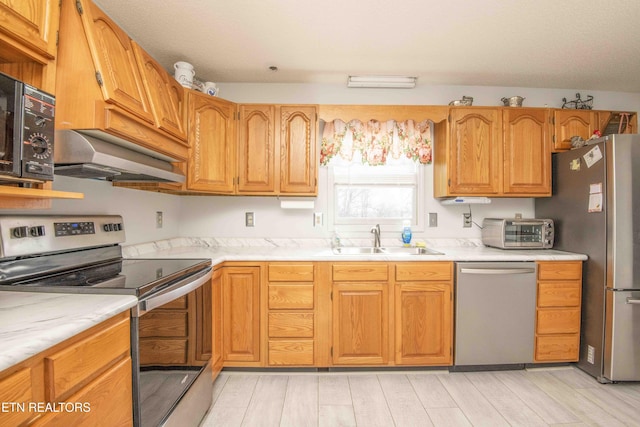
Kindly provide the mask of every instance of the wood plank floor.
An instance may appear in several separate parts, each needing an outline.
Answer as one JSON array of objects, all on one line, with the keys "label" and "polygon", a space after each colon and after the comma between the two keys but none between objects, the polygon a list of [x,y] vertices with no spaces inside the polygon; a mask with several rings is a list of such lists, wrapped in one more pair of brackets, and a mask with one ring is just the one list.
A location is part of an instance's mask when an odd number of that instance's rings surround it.
[{"label": "wood plank floor", "polygon": [[453,373],[442,371],[291,373],[222,372],[214,384],[213,404],[201,427],[225,427],[229,426],[264,427],[272,426],[291,427],[317,426],[322,427],[355,426],[361,427],[390,426],[404,427],[433,426],[640,426],[640,382],[602,385],[588,375],[573,367],[508,371]]}]

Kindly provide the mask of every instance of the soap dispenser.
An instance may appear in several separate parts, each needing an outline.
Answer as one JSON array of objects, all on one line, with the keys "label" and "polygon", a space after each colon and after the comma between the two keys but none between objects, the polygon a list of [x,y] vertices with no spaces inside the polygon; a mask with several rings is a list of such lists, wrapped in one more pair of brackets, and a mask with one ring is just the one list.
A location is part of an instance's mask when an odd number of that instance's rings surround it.
[{"label": "soap dispenser", "polygon": [[409,246],[412,238],[411,225],[409,220],[405,220],[403,223],[402,239],[404,246]]}]

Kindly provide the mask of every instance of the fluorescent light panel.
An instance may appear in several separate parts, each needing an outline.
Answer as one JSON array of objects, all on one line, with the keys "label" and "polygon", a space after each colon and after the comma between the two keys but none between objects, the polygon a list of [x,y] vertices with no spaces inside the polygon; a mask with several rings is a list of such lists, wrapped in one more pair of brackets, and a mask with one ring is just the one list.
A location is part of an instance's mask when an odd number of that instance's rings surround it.
[{"label": "fluorescent light panel", "polygon": [[417,77],[399,76],[349,76],[348,78],[347,87],[354,88],[415,88]]}]

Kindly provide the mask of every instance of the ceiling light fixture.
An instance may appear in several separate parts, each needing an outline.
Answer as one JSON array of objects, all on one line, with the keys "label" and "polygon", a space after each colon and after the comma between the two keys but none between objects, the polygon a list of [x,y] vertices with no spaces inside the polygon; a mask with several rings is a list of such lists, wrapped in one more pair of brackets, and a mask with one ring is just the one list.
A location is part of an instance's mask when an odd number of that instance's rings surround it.
[{"label": "ceiling light fixture", "polygon": [[352,88],[415,88],[417,77],[399,76],[348,76],[347,87]]}]

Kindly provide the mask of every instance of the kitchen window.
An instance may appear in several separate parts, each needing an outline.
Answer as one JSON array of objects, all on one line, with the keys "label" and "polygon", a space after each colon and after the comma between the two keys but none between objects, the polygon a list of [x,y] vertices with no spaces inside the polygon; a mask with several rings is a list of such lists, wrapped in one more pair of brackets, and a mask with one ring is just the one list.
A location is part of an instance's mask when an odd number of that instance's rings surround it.
[{"label": "kitchen window", "polygon": [[373,224],[387,225],[400,229],[404,220],[409,220],[416,229],[422,228],[421,220],[424,202],[424,166],[407,159],[403,159],[397,163],[373,166],[359,164],[329,166],[329,203],[330,223],[336,229],[347,231],[369,231]]},{"label": "kitchen window", "polygon": [[402,122],[391,121],[381,122],[373,120],[367,122],[335,120],[324,124],[320,155],[320,164],[328,167],[329,226],[332,230],[354,232],[369,231],[372,225],[379,224],[394,229],[401,229],[403,221],[409,220],[416,231],[423,229],[422,221],[424,209],[424,165],[431,162],[432,127],[429,121],[416,122],[409,120]]}]

